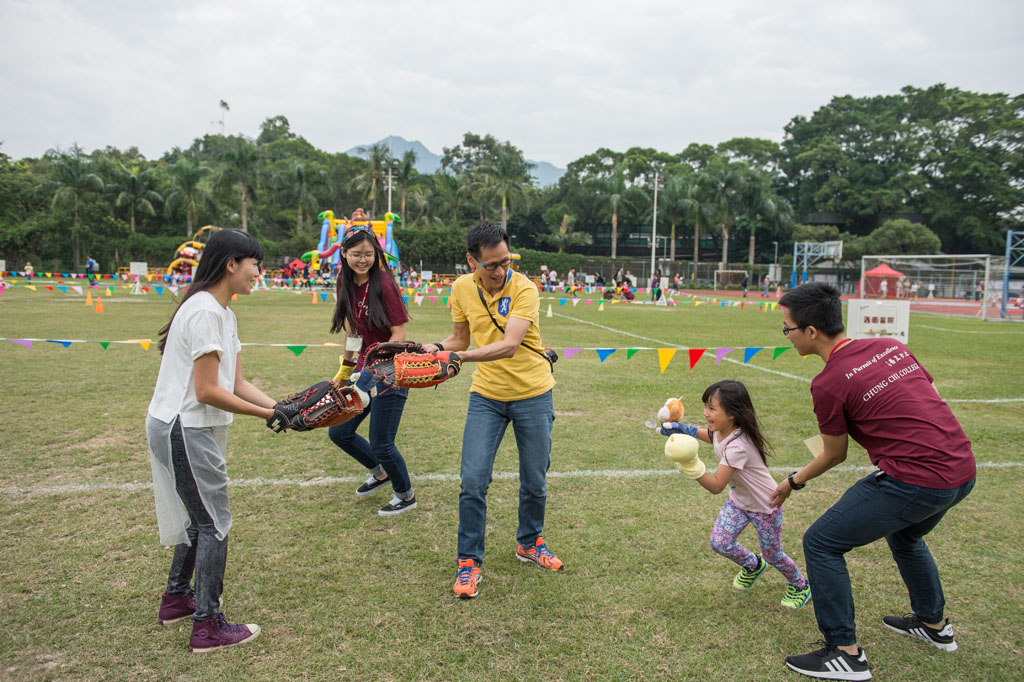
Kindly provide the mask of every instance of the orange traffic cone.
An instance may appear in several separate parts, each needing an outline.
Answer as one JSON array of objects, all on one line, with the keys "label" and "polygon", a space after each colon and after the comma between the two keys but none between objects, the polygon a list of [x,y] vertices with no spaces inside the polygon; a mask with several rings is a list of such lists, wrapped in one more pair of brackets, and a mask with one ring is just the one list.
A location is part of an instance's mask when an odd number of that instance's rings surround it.
[{"label": "orange traffic cone", "polygon": [[316,292],[312,292],[312,303],[315,304],[317,303],[317,296]]},{"label": "orange traffic cone", "polygon": [[97,296],[96,303],[96,312],[98,313],[102,313],[104,312],[103,308],[102,299],[98,297]]},{"label": "orange traffic cone", "polygon": [[87,296],[86,303],[87,306],[92,306],[92,301],[91,292],[87,292]]}]

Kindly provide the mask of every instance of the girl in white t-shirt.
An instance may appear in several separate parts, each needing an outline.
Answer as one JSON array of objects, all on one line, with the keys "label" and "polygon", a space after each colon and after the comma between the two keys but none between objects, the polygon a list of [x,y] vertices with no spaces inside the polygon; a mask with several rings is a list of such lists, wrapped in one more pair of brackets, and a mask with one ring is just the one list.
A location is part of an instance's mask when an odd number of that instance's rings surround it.
[{"label": "girl in white t-shirt", "polygon": [[[777,486],[766,465],[767,443],[762,435],[750,397],[744,385],[738,381],[724,380],[709,386],[702,397],[708,428],[668,421],[661,430],[661,434],[683,433],[712,444],[720,463],[714,473],[705,473],[694,480],[714,495],[729,487],[729,493],[712,530],[710,543],[713,550],[737,563],[742,568],[733,580],[733,588],[748,590],[770,563],[786,578],[788,585],[781,605],[795,609],[801,608],[811,596],[809,584],[791,558],[783,552],[781,545],[782,507],[772,507],[769,501]],[[763,556],[758,556],[737,542],[737,538],[748,524],[755,527]]]},{"label": "girl in white t-shirt", "polygon": [[[271,419],[276,402],[242,377],[236,319],[229,305],[233,295],[248,295],[259,276],[264,251],[256,239],[237,230],[221,230],[213,234],[205,247],[191,285],[169,322],[160,332],[161,366],[146,422],[154,484],[154,492],[161,543],[175,546],[171,566],[157,621],[166,626],[191,617],[193,621],[189,645],[192,652],[200,653],[253,640],[260,634],[260,626],[228,624],[219,609],[231,521],[226,464],[227,427],[236,413]],[[194,574],[194,588],[189,584]]]}]

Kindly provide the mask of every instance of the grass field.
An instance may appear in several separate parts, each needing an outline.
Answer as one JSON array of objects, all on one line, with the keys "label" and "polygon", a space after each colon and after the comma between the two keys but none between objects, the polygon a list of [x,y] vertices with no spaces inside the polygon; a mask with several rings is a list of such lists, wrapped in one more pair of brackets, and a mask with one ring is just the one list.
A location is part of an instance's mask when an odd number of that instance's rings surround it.
[{"label": "grass field", "polygon": [[[568,568],[552,575],[515,559],[516,454],[511,429],[499,453],[490,499],[484,580],[475,601],[453,598],[459,458],[470,373],[436,389],[413,392],[397,439],[413,474],[420,508],[389,520],[375,514],[388,495],[359,499],[353,493],[365,472],[320,432],[273,434],[259,420],[237,416],[228,441],[233,520],[223,608],[231,622],[258,622],[264,633],[254,644],[199,657],[187,652],[188,625],[164,630],[155,620],[171,552],[158,543],[143,422],[160,361],[154,346],[34,343],[31,350],[5,340],[0,348],[0,543],[0,679],[483,680],[799,679],[783,667],[782,656],[805,652],[818,636],[811,607],[794,612],[779,606],[786,583],[771,569],[745,594],[730,588],[735,566],[708,548],[709,531],[722,501],[676,473],[662,453],[662,441],[642,424],[667,397],[681,395],[695,417],[703,387],[724,377],[746,382],[775,451],[776,479],[809,460],[801,440],[817,432],[807,387],[822,363],[789,351],[774,360],[764,351],[748,364],[704,357],[692,371],[682,351],[662,375],[653,349],[626,358],[625,348],[782,346],[781,314],[734,308],[568,305],[549,300],[556,315],[541,320],[544,342],[554,348],[620,348],[603,363],[590,349],[556,365],[554,439],[545,538]],[[1018,680],[1024,678],[1024,592],[1020,581],[1024,426],[1024,402],[958,402],[1024,397],[1024,327],[915,314],[909,343],[970,435],[980,467],[978,485],[928,539],[940,566],[960,651],[950,655],[884,629],[880,618],[909,611],[904,587],[883,541],[848,556],[858,607],[858,636],[878,680]],[[235,303],[241,340],[261,344],[313,344],[297,357],[284,347],[256,345],[243,349],[244,374],[271,395],[280,396],[335,373],[338,350],[316,345],[339,340],[327,334],[331,308],[292,294],[259,293]],[[154,338],[175,306],[168,296],[108,296],[99,315],[79,297],[15,289],[0,295],[0,337],[105,341]],[[783,546],[803,569],[802,531],[870,466],[865,453],[856,447],[845,464],[813,482],[787,502]],[[430,342],[450,331],[448,312],[439,301],[410,306],[409,338]],[[701,446],[705,462],[715,460],[709,446]]]}]

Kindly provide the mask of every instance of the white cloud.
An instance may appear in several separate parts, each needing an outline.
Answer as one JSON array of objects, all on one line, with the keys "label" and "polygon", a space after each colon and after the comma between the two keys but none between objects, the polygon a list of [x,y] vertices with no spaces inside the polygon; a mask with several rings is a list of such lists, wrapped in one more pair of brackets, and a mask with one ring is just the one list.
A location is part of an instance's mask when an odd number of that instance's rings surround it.
[{"label": "white cloud", "polygon": [[339,151],[393,134],[419,140],[438,153],[470,130],[510,140],[532,158],[562,165],[599,147],[649,146],[673,153],[693,142],[715,143],[737,136],[781,137],[783,127],[794,115],[808,115],[835,96],[894,93],[906,84],[924,88],[938,82],[980,92],[1022,93],[1024,46],[1016,33],[1024,21],[1024,5],[1010,1],[979,0],[968,5],[947,0],[929,3],[842,0],[828,4],[799,0],[765,3],[748,0],[684,3],[676,1],[509,3],[438,0],[431,2],[197,2],[163,3],[7,0],[0,4],[0,149],[14,157],[37,156],[53,146],[137,146],[150,158],[218,128],[220,99],[230,102],[226,131],[255,136],[265,117],[287,115],[294,130],[327,151]]}]

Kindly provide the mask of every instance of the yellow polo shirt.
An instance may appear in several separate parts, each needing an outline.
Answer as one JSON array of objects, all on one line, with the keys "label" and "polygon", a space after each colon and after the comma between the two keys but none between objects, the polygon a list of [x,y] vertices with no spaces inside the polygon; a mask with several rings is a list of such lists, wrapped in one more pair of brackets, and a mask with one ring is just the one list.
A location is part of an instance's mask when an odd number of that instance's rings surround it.
[{"label": "yellow polo shirt", "polygon": [[[453,322],[468,322],[474,347],[478,348],[502,340],[505,336],[493,323],[487,312],[488,308],[496,322],[505,329],[510,317],[525,320],[531,323],[523,341],[513,357],[491,361],[475,363],[470,390],[490,399],[501,401],[513,401],[535,397],[549,390],[556,384],[548,361],[527,347],[543,350],[539,328],[539,295],[537,287],[520,273],[512,271],[503,288],[493,297],[477,283],[472,273],[461,276],[452,284],[451,304]],[[481,292],[486,306],[480,300]]]}]

